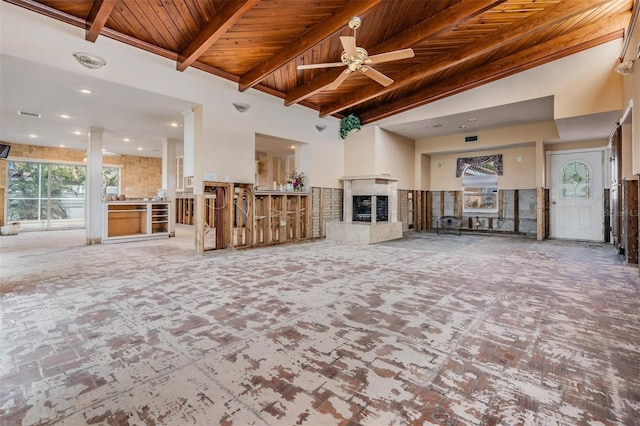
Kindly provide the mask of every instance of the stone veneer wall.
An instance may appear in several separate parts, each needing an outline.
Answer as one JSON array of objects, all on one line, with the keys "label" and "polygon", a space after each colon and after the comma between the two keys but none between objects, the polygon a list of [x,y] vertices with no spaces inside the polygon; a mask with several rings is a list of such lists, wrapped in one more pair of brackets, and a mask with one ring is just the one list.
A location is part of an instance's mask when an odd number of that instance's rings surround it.
[{"label": "stone veneer wall", "polygon": [[404,190],[398,190],[398,219],[403,225],[403,232],[407,232],[409,229],[409,225],[410,221],[409,216],[409,199],[408,194],[412,191]]},{"label": "stone veneer wall", "polygon": [[331,221],[342,221],[342,216],[343,190],[340,188],[331,188],[311,187],[312,219],[312,228],[311,237],[316,238],[321,237],[325,237],[325,223]]},{"label": "stone veneer wall", "polygon": [[[121,172],[121,186],[123,194],[128,198],[142,198],[155,196],[162,183],[162,159],[158,158],[131,156],[123,155],[103,157],[103,161],[106,166],[113,165],[123,166]],[[86,157],[86,151],[73,149],[16,144],[1,142],[11,145],[10,158],[31,159],[43,162],[50,161],[57,161],[82,162]],[[5,215],[5,204],[7,172],[7,160],[0,160],[0,226],[4,225]]]}]

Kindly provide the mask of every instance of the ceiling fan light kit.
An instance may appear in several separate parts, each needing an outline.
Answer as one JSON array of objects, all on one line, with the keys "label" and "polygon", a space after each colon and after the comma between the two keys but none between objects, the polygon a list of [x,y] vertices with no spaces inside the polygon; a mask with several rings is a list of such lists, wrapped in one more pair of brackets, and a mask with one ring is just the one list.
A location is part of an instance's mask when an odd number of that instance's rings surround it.
[{"label": "ceiling fan light kit", "polygon": [[340,57],[340,62],[300,65],[296,68],[301,70],[308,69],[327,68],[345,66],[347,67],[334,81],[325,87],[326,90],[335,90],[354,72],[360,72],[380,84],[386,87],[393,83],[394,80],[371,67],[370,65],[397,60],[410,58],[414,56],[414,51],[410,48],[398,50],[370,56],[365,48],[357,46],[356,41],[356,31],[361,25],[361,19],[356,16],[350,19],[348,25],[353,31],[353,36],[341,36],[340,41],[344,49]]}]

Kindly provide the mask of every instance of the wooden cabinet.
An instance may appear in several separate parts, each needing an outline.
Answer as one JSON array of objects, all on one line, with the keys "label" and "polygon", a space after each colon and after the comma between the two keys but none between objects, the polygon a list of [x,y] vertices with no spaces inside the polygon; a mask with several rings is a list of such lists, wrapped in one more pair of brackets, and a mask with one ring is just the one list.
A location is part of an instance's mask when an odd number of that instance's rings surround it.
[{"label": "wooden cabinet", "polygon": [[169,232],[169,203],[151,203],[151,234],[161,234]]},{"label": "wooden cabinet", "polygon": [[105,217],[103,237],[102,242],[105,243],[130,241],[158,237],[169,237],[169,228],[170,202],[164,201],[117,201],[117,202],[105,202]]}]

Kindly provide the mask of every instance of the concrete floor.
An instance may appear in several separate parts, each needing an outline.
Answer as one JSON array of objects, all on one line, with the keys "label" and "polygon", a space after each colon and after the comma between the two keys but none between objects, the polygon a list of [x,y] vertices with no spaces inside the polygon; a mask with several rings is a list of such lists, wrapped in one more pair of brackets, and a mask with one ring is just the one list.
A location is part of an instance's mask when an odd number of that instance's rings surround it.
[{"label": "concrete floor", "polygon": [[179,228],[177,238],[85,247],[83,231],[26,233],[0,237],[0,318],[0,425],[94,424],[115,425],[395,425],[410,424],[465,425],[640,425],[640,284],[638,269],[621,263],[610,245],[554,241],[537,242],[519,237],[417,234],[401,240],[365,247],[323,240],[251,250],[212,252],[195,258],[191,228]]}]

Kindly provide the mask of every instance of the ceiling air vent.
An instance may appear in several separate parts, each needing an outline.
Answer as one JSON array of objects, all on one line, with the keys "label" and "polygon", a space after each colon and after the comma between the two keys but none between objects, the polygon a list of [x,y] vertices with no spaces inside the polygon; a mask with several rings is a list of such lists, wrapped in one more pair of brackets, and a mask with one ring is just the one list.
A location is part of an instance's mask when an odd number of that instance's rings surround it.
[{"label": "ceiling air vent", "polygon": [[466,143],[474,143],[478,141],[478,136],[476,135],[472,136],[465,136],[464,141]]},{"label": "ceiling air vent", "polygon": [[42,116],[42,114],[23,111],[19,110],[18,113],[21,116],[25,116],[37,118],[41,118]]}]

